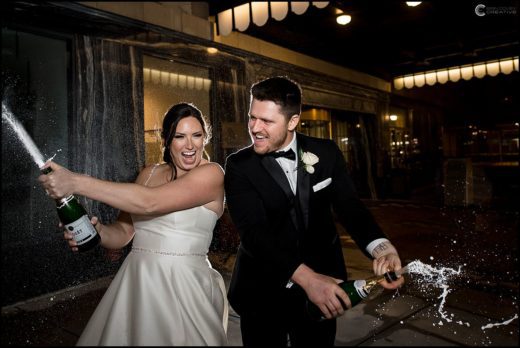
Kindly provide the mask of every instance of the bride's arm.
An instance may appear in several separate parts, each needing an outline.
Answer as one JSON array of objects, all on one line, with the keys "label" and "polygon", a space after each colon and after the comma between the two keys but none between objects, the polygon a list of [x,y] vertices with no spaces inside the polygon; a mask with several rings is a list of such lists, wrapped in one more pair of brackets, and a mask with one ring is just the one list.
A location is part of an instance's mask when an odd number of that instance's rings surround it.
[{"label": "bride's arm", "polygon": [[[132,219],[129,213],[120,210],[117,220],[109,224],[104,224],[95,216],[91,217],[91,222],[95,227],[101,238],[100,245],[107,249],[117,250],[126,246],[132,239],[135,233]],[[144,168],[138,175],[135,182],[138,184],[144,185],[147,180],[152,174],[154,169],[154,165]],[[65,229],[64,233],[64,237],[73,251],[78,251],[77,244],[73,237],[72,233]]]},{"label": "bride's arm", "polygon": [[73,193],[88,197],[129,213],[147,215],[163,214],[203,205],[215,200],[222,195],[224,175],[220,167],[213,164],[200,165],[181,177],[164,185],[153,187],[146,187],[138,184],[110,182],[71,172],[55,163],[50,161],[52,173],[45,175],[41,175],[38,179],[53,198],[63,197]]}]

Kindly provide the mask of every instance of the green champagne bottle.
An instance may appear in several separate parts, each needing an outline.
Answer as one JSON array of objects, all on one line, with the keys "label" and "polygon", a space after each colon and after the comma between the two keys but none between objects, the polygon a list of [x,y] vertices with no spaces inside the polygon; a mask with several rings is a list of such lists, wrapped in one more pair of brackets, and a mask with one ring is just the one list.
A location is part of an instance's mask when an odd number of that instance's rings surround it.
[{"label": "green champagne bottle", "polygon": [[[73,238],[77,243],[77,247],[80,252],[90,251],[100,243],[101,238],[92,224],[88,215],[85,209],[74,195],[68,195],[70,196],[55,200],[58,214],[60,220],[66,229],[73,234]],[[42,174],[48,174],[53,170],[49,168],[42,169]]]},{"label": "green champagne bottle", "polygon": [[[389,282],[396,280],[405,270],[399,272],[399,273],[391,271],[379,276],[374,276],[366,279],[345,281],[337,284],[347,293],[353,307],[358,304],[369,295],[370,292],[380,284],[385,279]],[[308,299],[306,302],[306,308],[308,316],[313,320],[318,321],[326,320],[326,318],[318,306],[317,306]],[[347,309],[345,305],[343,309]],[[344,306],[343,301],[340,301]]]}]

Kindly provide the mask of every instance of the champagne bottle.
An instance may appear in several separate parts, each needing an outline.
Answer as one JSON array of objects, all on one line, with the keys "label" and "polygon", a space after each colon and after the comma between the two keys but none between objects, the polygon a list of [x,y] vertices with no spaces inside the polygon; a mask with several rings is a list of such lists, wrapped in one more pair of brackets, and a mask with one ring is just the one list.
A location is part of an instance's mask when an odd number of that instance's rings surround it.
[{"label": "champagne bottle", "polygon": [[[391,271],[379,276],[374,276],[366,279],[345,281],[338,284],[347,294],[351,302],[352,307],[358,304],[369,295],[369,293],[377,287],[384,280],[391,282],[398,279],[399,276],[407,272],[407,268],[405,267],[397,271]],[[318,306],[317,306],[308,299],[306,303],[307,314],[312,320],[319,321],[325,320],[326,318]],[[343,309],[347,309],[342,300],[339,300],[345,308]]]},{"label": "champagne bottle", "polygon": [[[90,221],[90,219],[85,209],[74,195],[68,195],[70,196],[55,200],[58,214],[60,220],[68,231],[72,233],[74,239],[77,243],[77,247],[80,252],[89,251],[98,245],[101,239],[95,228]],[[48,174],[53,170],[49,167],[42,170],[42,174]]]}]

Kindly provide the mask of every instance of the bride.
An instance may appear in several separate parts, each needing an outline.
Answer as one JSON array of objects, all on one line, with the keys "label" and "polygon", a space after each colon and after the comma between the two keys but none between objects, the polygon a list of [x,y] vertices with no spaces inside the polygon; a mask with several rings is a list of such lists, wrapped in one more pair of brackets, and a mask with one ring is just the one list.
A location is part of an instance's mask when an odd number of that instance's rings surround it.
[{"label": "bride", "polygon": [[[227,328],[228,308],[224,283],[221,276],[211,265],[207,257],[214,226],[224,210],[224,174],[221,166],[202,158],[204,147],[210,139],[209,127],[199,109],[188,103],[180,103],[172,106],[164,116],[162,131],[164,150],[164,163],[145,167],[138,176],[135,183],[115,183],[72,172],[52,161],[45,165],[53,170],[50,175],[42,175],[38,178],[51,197],[56,199],[76,194],[100,201],[121,211],[117,221],[107,225],[100,223],[95,216],[91,220],[100,235],[102,247],[119,250],[133,239],[131,252],[127,256],[86,326],[77,344],[93,346],[106,345],[148,346],[157,345],[207,345],[218,346],[227,344],[226,332]],[[77,244],[66,230],[64,236],[73,251],[77,251]]]}]

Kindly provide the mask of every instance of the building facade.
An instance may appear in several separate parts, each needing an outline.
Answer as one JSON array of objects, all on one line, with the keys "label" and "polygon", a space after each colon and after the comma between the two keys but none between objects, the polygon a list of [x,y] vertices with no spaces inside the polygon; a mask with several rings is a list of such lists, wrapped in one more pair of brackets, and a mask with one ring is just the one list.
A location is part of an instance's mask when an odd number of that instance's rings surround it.
[{"label": "building facade", "polygon": [[[163,114],[171,104],[186,101],[195,103],[211,121],[213,136],[207,150],[209,158],[224,166],[226,156],[250,143],[247,128],[249,88],[253,82],[269,76],[286,75],[299,82],[303,89],[303,112],[298,131],[315,136],[333,139],[343,152],[360,197],[372,199],[393,195],[405,195],[410,186],[410,158],[420,153],[437,159],[442,136],[441,127],[443,112],[438,106],[406,98],[393,98],[390,82],[302,55],[237,33],[224,37],[217,36],[204,2],[10,2],[2,6],[2,102],[24,126],[46,158],[52,158],[72,170],[103,179],[124,182],[133,181],[142,167],[162,160],[160,133]],[[2,274],[3,306],[25,299],[112,274],[123,259],[107,262],[107,254],[101,251],[78,255],[70,252],[58,227],[54,202],[48,198],[36,180],[39,170],[16,136],[2,123]],[[119,213],[114,208],[79,197],[89,212],[105,222],[113,221]],[[431,167],[438,171],[441,164],[437,163]]]}]

